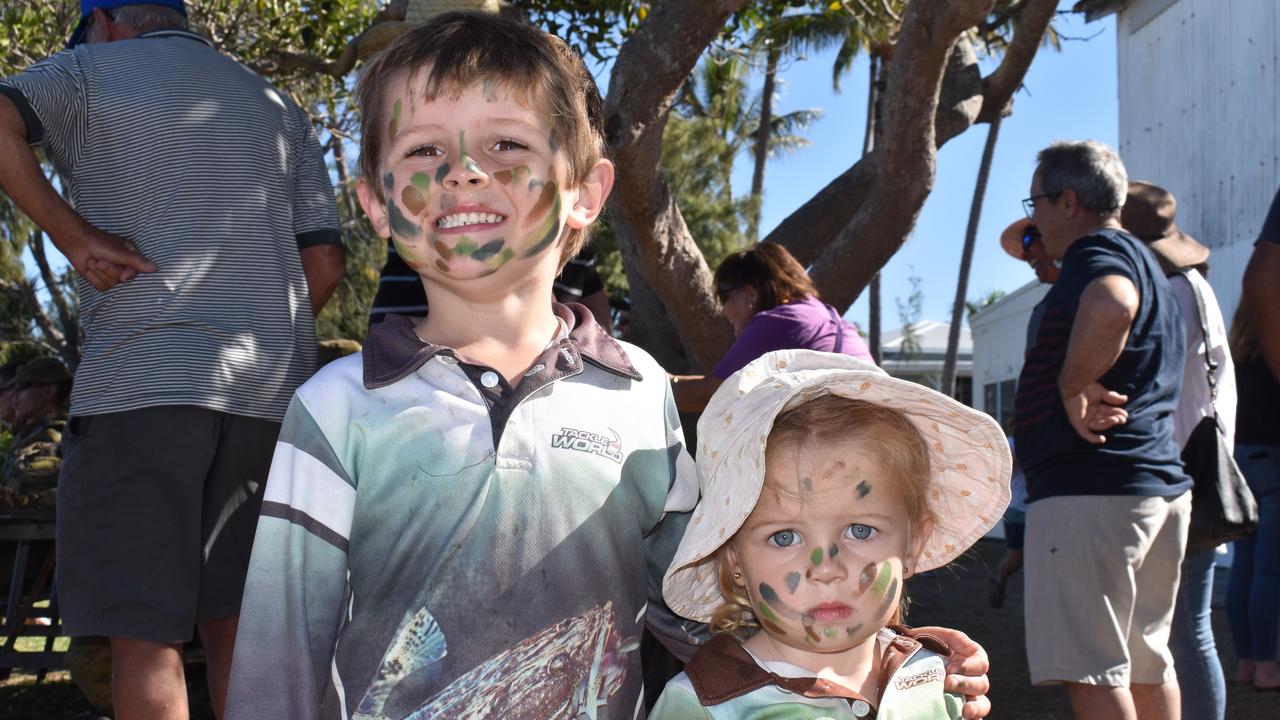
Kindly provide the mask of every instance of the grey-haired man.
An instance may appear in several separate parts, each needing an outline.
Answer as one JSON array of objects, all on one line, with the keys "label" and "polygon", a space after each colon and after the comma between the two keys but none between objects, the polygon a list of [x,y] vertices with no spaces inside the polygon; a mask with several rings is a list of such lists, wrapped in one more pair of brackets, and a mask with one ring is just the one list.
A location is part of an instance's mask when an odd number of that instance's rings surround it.
[{"label": "grey-haired man", "polygon": [[1168,641],[1190,511],[1190,479],[1183,472],[1172,424],[1184,362],[1185,331],[1174,295],[1154,256],[1142,242],[1122,229],[1118,217],[1129,187],[1124,166],[1112,150],[1099,142],[1059,142],[1040,152],[1026,207],[1051,258],[1062,261],[1060,278],[1045,298],[1045,311],[1019,380],[1015,406],[1016,452],[1028,481],[1026,561],[1026,620],[1028,657],[1033,683],[1065,683],[1077,719],[1179,718],[1179,693]]},{"label": "grey-haired man", "polygon": [[[58,492],[58,591],[67,634],[111,637],[115,709],[120,717],[187,717],[181,646],[198,626],[208,657],[210,696],[221,715],[249,553],[276,436],[293,390],[315,370],[314,317],[341,277],[342,257],[332,185],[313,129],[304,111],[268,83],[187,30],[182,0],[82,0],[82,17],[68,48],[0,82],[0,188],[44,230],[81,275],[78,288],[87,340],[75,380]],[[45,178],[29,145],[39,145],[60,174],[65,201]]]}]

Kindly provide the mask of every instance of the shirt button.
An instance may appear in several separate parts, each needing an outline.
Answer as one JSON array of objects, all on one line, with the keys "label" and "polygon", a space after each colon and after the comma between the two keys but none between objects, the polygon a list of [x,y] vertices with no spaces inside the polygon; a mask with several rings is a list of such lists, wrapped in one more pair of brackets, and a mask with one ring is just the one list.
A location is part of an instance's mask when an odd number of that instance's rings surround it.
[{"label": "shirt button", "polygon": [[852,702],[851,707],[854,714],[859,718],[865,717],[870,713],[871,707],[865,700],[857,699]]},{"label": "shirt button", "polygon": [[498,385],[499,381],[499,376],[494,371],[486,371],[480,376],[480,381],[483,386],[487,388],[492,388]]}]

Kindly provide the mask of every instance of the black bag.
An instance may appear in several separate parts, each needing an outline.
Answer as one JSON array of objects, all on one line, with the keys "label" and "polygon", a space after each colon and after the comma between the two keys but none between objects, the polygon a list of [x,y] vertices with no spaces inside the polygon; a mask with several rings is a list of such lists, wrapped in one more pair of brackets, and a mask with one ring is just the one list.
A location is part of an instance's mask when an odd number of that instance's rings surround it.
[{"label": "black bag", "polygon": [[[1247,536],[1256,531],[1258,523],[1258,509],[1254,498],[1226,443],[1214,408],[1214,415],[1203,418],[1193,430],[1181,453],[1186,473],[1194,480],[1191,520],[1187,546],[1188,552],[1206,549]],[[1210,354],[1210,337],[1203,298],[1198,287],[1191,283],[1197,304],[1197,313],[1204,337],[1204,359],[1212,403],[1216,402],[1217,392],[1214,374],[1218,366]]]}]

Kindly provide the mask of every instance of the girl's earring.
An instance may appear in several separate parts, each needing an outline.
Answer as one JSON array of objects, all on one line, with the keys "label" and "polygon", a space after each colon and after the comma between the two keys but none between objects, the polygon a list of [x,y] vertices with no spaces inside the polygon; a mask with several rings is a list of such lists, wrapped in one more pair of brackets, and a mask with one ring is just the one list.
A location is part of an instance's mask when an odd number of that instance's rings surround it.
[{"label": "girl's earring", "polygon": [[735,572],[731,575],[735,581],[740,581],[743,575],[739,572]]}]

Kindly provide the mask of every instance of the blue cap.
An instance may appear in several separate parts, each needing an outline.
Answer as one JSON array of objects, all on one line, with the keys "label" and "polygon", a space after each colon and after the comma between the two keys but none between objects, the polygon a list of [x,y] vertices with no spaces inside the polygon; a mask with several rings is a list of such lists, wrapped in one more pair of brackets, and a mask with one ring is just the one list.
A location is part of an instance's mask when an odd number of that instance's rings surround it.
[{"label": "blue cap", "polygon": [[125,6],[145,4],[158,5],[172,8],[187,16],[184,0],[80,0],[81,12],[81,17],[72,34],[67,44],[67,48],[72,48],[81,43],[94,9],[109,10]]}]

